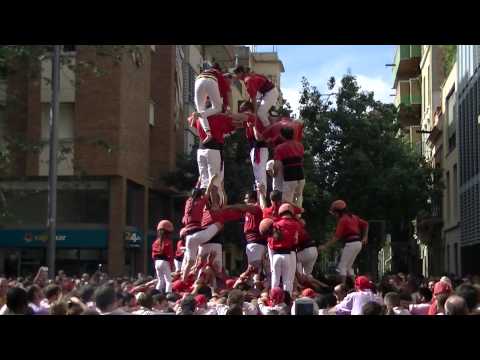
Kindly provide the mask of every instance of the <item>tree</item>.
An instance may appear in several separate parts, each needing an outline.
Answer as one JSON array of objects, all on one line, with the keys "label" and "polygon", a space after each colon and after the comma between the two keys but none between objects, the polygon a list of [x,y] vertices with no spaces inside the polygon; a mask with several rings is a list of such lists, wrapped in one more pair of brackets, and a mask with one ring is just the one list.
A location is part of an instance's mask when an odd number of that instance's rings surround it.
[{"label": "tree", "polygon": [[[426,207],[428,199],[438,191],[437,185],[433,180],[434,170],[418,155],[411,150],[397,135],[399,128],[396,109],[393,105],[375,101],[372,92],[362,92],[353,75],[345,75],[341,81],[335,104],[323,100],[317,88],[311,86],[304,77],[302,84],[302,91],[300,113],[305,122],[305,138],[307,178],[306,199],[307,212],[316,218],[316,223],[327,228],[331,223],[327,210],[331,200],[341,198],[346,200],[350,209],[367,219],[386,220],[393,242],[406,241],[410,236],[410,223],[419,211]],[[333,88],[335,81],[330,78],[329,87]],[[382,244],[370,244],[371,247],[379,248]]]}]

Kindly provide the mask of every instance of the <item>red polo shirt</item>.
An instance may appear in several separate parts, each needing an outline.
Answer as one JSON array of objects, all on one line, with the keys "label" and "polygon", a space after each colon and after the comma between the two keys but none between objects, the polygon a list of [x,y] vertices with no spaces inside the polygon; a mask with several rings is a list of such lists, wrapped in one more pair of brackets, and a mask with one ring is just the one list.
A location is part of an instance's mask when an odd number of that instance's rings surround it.
[{"label": "red polo shirt", "polygon": [[194,200],[190,197],[187,201],[185,205],[184,214],[182,222],[186,230],[192,229],[196,227],[200,227],[206,203],[208,202],[207,196],[203,196]]},{"label": "red polo shirt", "polygon": [[294,250],[298,243],[298,237],[301,230],[301,225],[296,219],[292,218],[282,218],[275,222],[274,226],[281,234],[281,239],[275,239],[272,237],[268,237],[268,246],[273,250]]},{"label": "red polo shirt", "polygon": [[165,239],[161,240],[157,238],[152,245],[152,259],[154,259],[159,256],[166,257],[166,260],[170,262],[170,264],[173,260],[174,253],[173,250],[173,244],[172,240],[168,238],[163,238]]},{"label": "red polo shirt", "polygon": [[[222,114],[216,114],[209,117],[208,116],[208,120],[210,127],[211,134],[215,142],[220,144],[224,144],[224,135],[228,134],[234,131],[236,129],[233,125],[233,118],[229,116]],[[198,118],[197,117],[195,124],[197,131],[199,136],[202,141],[206,139],[207,135],[203,129]]]},{"label": "red polo shirt", "polygon": [[[263,209],[263,218],[271,218],[275,221],[279,220],[281,218],[278,216],[279,204],[278,206],[274,203],[271,205],[273,206]],[[298,215],[302,213],[303,209],[291,204],[293,207],[295,214],[293,215]]]},{"label": "red polo shirt", "polygon": [[268,78],[262,75],[253,73],[246,76],[244,82],[246,86],[247,92],[252,100],[256,102],[257,93],[269,88],[272,89],[274,85]]},{"label": "red polo shirt", "polygon": [[265,238],[259,234],[259,227],[260,223],[263,219],[263,212],[260,206],[259,207],[256,203],[254,211],[249,211],[245,213],[244,233],[247,242],[265,240]]},{"label": "red polo shirt", "polygon": [[289,140],[282,143],[275,148],[274,159],[282,162],[283,166],[283,175],[285,181],[291,181],[300,180],[304,179],[303,167],[304,149],[303,144],[297,141],[293,140]]},{"label": "red polo shirt", "polygon": [[242,211],[234,209],[221,209],[216,211],[208,210],[203,211],[202,223],[202,227],[206,227],[217,222],[223,224],[230,221],[237,221],[242,219],[244,213]]},{"label": "red polo shirt", "polygon": [[176,248],[175,257],[178,258],[183,258],[185,250],[180,248],[185,247],[185,241],[181,239],[177,241]]},{"label": "red polo shirt", "polygon": [[269,126],[263,131],[262,135],[265,140],[271,143],[274,147],[280,144],[285,141],[280,132],[282,127],[289,127],[293,128],[294,132],[294,140],[299,141],[297,142],[302,142],[303,138],[303,129],[304,125],[300,122],[291,120],[293,119],[284,117],[280,120]]},{"label": "red polo shirt", "polygon": [[355,215],[350,216],[345,214],[338,220],[335,235],[339,239],[347,239],[356,236],[360,236],[365,230],[369,223]]}]

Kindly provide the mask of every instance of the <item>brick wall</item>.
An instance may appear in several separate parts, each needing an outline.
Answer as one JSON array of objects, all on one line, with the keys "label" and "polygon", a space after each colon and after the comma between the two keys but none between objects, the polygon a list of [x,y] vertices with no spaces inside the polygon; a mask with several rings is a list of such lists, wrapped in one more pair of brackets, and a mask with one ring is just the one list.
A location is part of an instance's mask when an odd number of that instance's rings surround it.
[{"label": "brick wall", "polygon": [[120,169],[123,175],[139,184],[145,184],[149,176],[148,172],[150,157],[150,134],[149,115],[150,93],[150,55],[151,51],[149,45],[143,48],[143,64],[139,67],[133,62],[130,54],[126,55],[122,63],[121,68],[120,99],[120,147],[119,151],[120,159]]},{"label": "brick wall", "polygon": [[150,176],[154,177],[156,181],[167,172],[174,170],[176,159],[176,141],[174,121],[175,87],[175,45],[157,45],[155,54],[153,52],[151,63],[151,96],[156,104],[155,112],[156,124],[151,130],[150,143]]},{"label": "brick wall", "polygon": [[[75,156],[74,161],[75,173],[79,174],[84,171],[89,175],[106,175],[121,174],[119,149],[120,145],[120,119],[121,103],[120,79],[121,65],[114,64],[111,58],[107,57],[97,56],[94,49],[89,46],[77,46],[77,62],[88,61],[95,61],[102,70],[106,71],[106,75],[96,76],[90,69],[81,69],[77,74],[77,85],[74,128],[75,140]],[[114,149],[109,153],[105,147],[97,144],[97,142],[105,142]]]}]

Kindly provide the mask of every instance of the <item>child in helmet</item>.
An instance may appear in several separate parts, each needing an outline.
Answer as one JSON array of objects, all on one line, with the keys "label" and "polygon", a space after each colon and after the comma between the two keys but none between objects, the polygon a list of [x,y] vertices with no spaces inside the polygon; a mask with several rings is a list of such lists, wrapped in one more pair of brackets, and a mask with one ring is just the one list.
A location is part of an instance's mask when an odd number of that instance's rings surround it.
[{"label": "child in helmet", "polygon": [[173,224],[168,220],[161,220],[157,227],[157,237],[152,246],[152,258],[154,262],[156,272],[158,281],[155,289],[168,293],[172,291],[172,282],[171,271],[173,263],[174,252],[173,248],[173,244],[171,236],[173,232],[174,228]]}]

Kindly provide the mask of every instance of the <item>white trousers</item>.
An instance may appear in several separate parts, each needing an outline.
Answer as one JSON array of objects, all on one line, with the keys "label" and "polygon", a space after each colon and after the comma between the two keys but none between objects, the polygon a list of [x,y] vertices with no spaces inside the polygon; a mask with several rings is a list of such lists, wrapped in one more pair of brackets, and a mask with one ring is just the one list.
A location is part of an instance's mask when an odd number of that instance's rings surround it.
[{"label": "white trousers", "polygon": [[[206,78],[198,78],[195,82],[195,91],[194,100],[197,111],[200,115],[200,121],[202,128],[207,132],[210,128],[208,121],[208,117],[216,114],[221,113],[223,104],[221,96],[219,91],[218,82],[212,79]],[[212,106],[209,108],[206,107],[206,102],[208,96]]]},{"label": "white trousers", "polygon": [[266,126],[270,125],[269,116],[269,110],[276,104],[279,95],[278,90],[275,86],[274,88],[266,93],[261,99],[260,105],[257,110],[257,115],[263,124],[265,126]]},{"label": "white trousers", "polygon": [[163,260],[155,260],[155,268],[157,276],[158,281],[156,287],[157,290],[164,291],[168,293],[172,291],[172,284],[171,271],[170,262]]},{"label": "white trousers", "polygon": [[282,196],[282,202],[288,202],[292,203],[301,208],[303,203],[303,191],[305,184],[305,179],[301,180],[293,181],[283,181]]},{"label": "white trousers", "polygon": [[199,255],[202,257],[206,257],[211,253],[215,253],[215,258],[213,263],[215,266],[217,270],[221,272],[223,268],[223,259],[222,244],[214,243],[207,243],[209,244],[204,244],[199,247]]},{"label": "white trousers", "polygon": [[261,244],[253,243],[247,243],[246,248],[246,253],[248,261],[248,264],[253,264],[257,263],[257,264],[262,262],[264,258],[267,251],[267,246]]},{"label": "white trousers", "polygon": [[362,244],[359,240],[354,242],[346,243],[341,255],[341,257],[337,269],[340,275],[345,276],[349,275],[350,276],[354,276],[354,272],[353,265],[356,258],[362,248]]},{"label": "white trousers", "polygon": [[276,190],[282,192],[283,190],[283,167],[280,162],[280,165],[275,176],[273,177],[272,182],[272,186],[273,190]]},{"label": "white trousers", "polygon": [[184,262],[174,259],[175,271],[176,272],[181,271],[182,267],[182,263]]},{"label": "white trousers", "polygon": [[220,150],[212,149],[197,149],[197,161],[201,184],[200,187],[203,188],[207,188],[210,180],[217,173],[220,177],[221,181],[223,181],[224,173],[224,169],[222,166],[221,155]]},{"label": "white trousers", "polygon": [[297,253],[297,268],[298,272],[307,275],[311,275],[316,261],[318,256],[318,252],[317,248],[313,246],[314,247],[309,247]]},{"label": "white trousers", "polygon": [[296,252],[294,251],[293,250],[290,254],[290,268],[292,273],[291,274],[292,280],[291,278],[292,284],[294,283],[295,275],[297,267],[297,261]]},{"label": "white trousers", "polygon": [[196,260],[198,252],[199,246],[207,242],[213,238],[218,232],[218,227],[214,224],[210,224],[206,229],[202,230],[190,235],[186,235],[186,248],[184,258],[183,267],[185,268],[188,263]]},{"label": "white trousers", "polygon": [[272,280],[271,284],[272,288],[278,287],[280,283],[280,279],[282,280],[283,286],[284,291],[288,291],[291,295],[293,290],[293,285],[295,273],[295,266],[292,270],[292,258],[291,254],[273,254]]},{"label": "white trousers", "polygon": [[250,158],[255,179],[255,184],[258,190],[261,184],[263,184],[267,190],[267,184],[266,165],[269,155],[268,148],[260,148],[256,150],[260,152],[260,162],[257,164],[255,161],[255,148],[252,148],[250,152]]}]

